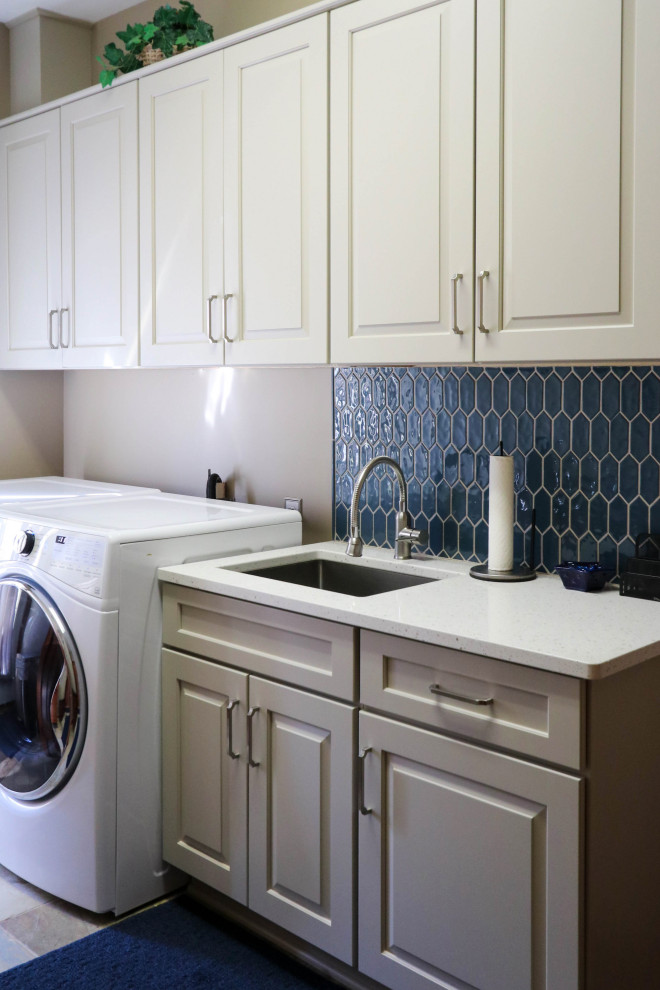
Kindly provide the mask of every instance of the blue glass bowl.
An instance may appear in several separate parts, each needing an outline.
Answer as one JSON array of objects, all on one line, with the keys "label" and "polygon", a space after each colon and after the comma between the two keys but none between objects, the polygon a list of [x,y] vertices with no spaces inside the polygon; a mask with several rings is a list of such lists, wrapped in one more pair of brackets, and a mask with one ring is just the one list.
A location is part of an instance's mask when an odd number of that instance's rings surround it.
[{"label": "blue glass bowl", "polygon": [[567,561],[555,566],[555,570],[559,575],[566,589],[587,592],[601,590],[608,580],[614,576],[614,569],[606,567],[597,562],[581,562]]}]

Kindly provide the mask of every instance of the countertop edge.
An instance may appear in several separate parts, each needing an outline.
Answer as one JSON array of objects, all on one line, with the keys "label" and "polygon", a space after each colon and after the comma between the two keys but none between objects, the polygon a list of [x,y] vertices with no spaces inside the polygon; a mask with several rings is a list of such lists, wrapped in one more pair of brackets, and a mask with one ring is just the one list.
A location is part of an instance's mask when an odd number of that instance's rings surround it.
[{"label": "countertop edge", "polygon": [[[586,680],[600,680],[660,655],[660,609],[657,613],[658,628],[627,643],[625,650],[603,649],[601,660],[582,659],[576,646],[574,655],[552,649],[551,644],[531,648],[453,629],[406,616],[406,605],[420,599],[406,596],[415,595],[415,589],[375,596],[381,600],[375,605],[367,599],[283,585],[278,582],[241,573],[241,568],[283,557],[293,560],[309,552],[335,556],[343,554],[343,544],[325,543],[223,559],[159,568],[158,575],[161,581],[256,604],[434,645]],[[517,595],[522,607],[525,601],[517,588],[500,586],[496,592],[482,586],[490,583],[471,581],[464,583],[472,564],[443,558],[420,557],[406,565],[412,569],[431,569],[452,580],[439,581],[437,586],[447,586],[460,599],[457,588],[481,607],[489,594],[498,602]],[[605,593],[582,594],[564,591],[557,577],[542,574],[538,582],[530,582],[526,587],[544,583],[543,589],[555,599],[558,594],[572,597],[556,599],[577,616],[584,610],[586,624],[595,599]],[[611,589],[601,609],[614,613],[613,627],[622,608],[619,597]],[[368,563],[382,566],[391,556],[391,551],[364,548]],[[606,633],[599,629],[603,641],[609,641]],[[229,577],[239,575],[240,586]],[[656,604],[634,600],[639,606]],[[386,614],[388,606],[399,615]],[[537,588],[536,598],[543,597]]]}]

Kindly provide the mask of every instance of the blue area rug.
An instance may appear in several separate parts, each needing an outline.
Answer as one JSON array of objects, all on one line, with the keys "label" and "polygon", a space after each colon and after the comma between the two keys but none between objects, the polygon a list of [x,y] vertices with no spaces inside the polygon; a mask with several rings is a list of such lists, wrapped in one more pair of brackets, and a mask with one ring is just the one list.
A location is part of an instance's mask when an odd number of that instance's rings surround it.
[{"label": "blue area rug", "polygon": [[309,971],[259,939],[208,912],[191,900],[184,897],[147,910],[62,948],[0,974],[0,990],[165,990],[200,990],[205,987],[221,990],[337,990],[337,985]]}]

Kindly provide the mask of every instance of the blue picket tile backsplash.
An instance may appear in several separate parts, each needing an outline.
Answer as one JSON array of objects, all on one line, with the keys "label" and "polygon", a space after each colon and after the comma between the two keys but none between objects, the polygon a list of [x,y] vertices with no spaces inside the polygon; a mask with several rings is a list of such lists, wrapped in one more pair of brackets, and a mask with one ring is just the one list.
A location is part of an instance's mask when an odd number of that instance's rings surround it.
[{"label": "blue picket tile backsplash", "polygon": [[[489,457],[503,441],[504,451],[514,455],[516,506],[514,551],[517,562],[528,557],[532,506],[536,508],[536,561],[547,571],[564,559],[598,560],[619,571],[625,559],[634,553],[634,538],[639,532],[660,531],[660,367],[548,367],[507,369],[473,366],[444,368],[337,368],[334,373],[335,539],[346,539],[353,483],[361,467],[373,456],[385,453],[399,461],[408,484],[409,505],[415,528],[429,529],[428,553],[482,562],[487,558],[488,480]],[[393,547],[396,485],[390,470],[379,468],[368,480],[361,505],[361,530],[366,543]]]}]

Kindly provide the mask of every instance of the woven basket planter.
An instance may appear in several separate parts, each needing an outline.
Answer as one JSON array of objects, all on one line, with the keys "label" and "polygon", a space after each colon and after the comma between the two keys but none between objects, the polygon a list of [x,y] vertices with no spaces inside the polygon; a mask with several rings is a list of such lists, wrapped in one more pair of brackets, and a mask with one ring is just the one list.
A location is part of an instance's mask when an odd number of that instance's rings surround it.
[{"label": "woven basket planter", "polygon": [[[166,57],[162,50],[158,48],[153,48],[151,44],[147,44],[141,52],[135,56],[145,66],[151,65],[165,59]],[[178,54],[182,52],[190,50],[192,46],[187,45],[180,48],[175,48],[173,54]]]},{"label": "woven basket planter", "polygon": [[165,56],[161,49],[154,48],[148,43],[143,50],[135,56],[144,65],[150,65],[162,60],[166,57]]}]

